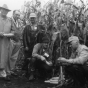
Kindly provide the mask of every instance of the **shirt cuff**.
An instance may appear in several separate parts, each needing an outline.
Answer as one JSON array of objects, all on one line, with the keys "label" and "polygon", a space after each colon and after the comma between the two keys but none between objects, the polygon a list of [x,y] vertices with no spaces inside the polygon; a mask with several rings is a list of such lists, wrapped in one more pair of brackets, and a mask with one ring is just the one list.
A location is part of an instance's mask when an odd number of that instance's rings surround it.
[{"label": "shirt cuff", "polygon": [[74,63],[74,59],[69,59],[68,62],[70,63]]}]

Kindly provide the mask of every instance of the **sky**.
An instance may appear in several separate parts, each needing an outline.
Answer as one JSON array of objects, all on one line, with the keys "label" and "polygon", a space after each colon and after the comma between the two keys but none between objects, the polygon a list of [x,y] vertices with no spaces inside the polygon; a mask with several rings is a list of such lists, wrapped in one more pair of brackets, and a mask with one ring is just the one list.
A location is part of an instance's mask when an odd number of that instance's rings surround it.
[{"label": "sky", "polygon": [[[32,1],[30,0],[0,0],[0,6],[4,5],[2,4],[7,4],[8,7],[11,11],[12,9],[12,11],[8,13],[8,16],[11,16],[13,10],[19,9],[23,8],[22,7],[23,4],[24,6],[24,2],[27,1]],[[42,6],[50,0],[38,0],[41,1]],[[79,0],[76,0],[76,2],[79,2]],[[52,1],[53,1],[54,0],[52,0]],[[69,1],[70,1],[71,0],[69,0]],[[84,0],[84,1],[85,1],[86,0]]]},{"label": "sky", "polygon": [[[0,6],[4,5],[2,4],[7,4],[8,7],[11,11],[12,9],[12,11],[8,13],[8,16],[11,16],[13,10],[19,9],[21,9],[22,5],[24,5],[24,2],[27,1],[32,1],[30,0],[0,0]],[[42,6],[43,5],[49,0],[38,0],[41,1]]]}]

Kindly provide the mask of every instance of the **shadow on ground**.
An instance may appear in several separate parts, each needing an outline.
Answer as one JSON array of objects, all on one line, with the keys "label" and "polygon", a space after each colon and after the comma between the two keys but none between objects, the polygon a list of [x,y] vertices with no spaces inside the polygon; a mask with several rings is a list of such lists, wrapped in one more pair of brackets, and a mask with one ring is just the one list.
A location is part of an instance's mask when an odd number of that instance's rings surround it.
[{"label": "shadow on ground", "polygon": [[[24,76],[24,72],[20,71],[17,71],[19,72],[15,72],[19,75],[17,76],[13,76],[9,77],[11,78],[11,81],[7,82],[3,80],[0,80],[0,88],[53,88],[54,87],[55,88],[56,85],[55,85],[44,83],[44,80],[42,80],[36,79],[35,81],[31,82],[29,82],[27,78]],[[69,86],[56,87],[59,88],[83,88],[81,87],[74,86],[76,87],[72,86],[68,85]],[[88,88],[88,87],[82,87],[84,88]]]},{"label": "shadow on ground", "polygon": [[3,81],[5,80],[0,80],[0,88],[45,88],[52,87],[55,85],[49,84],[44,83],[44,80],[40,80],[38,79],[32,82],[29,82],[27,78],[24,76],[21,75],[24,73],[21,72],[17,74],[19,75],[15,77],[16,76],[11,76],[10,79],[11,77],[11,81],[9,82]]}]

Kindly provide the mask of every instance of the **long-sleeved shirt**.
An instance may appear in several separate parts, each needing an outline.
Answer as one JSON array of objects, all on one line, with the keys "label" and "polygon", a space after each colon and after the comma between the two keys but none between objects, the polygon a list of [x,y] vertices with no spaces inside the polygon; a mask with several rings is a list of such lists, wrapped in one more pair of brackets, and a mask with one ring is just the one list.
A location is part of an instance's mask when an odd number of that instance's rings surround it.
[{"label": "long-sleeved shirt", "polygon": [[46,56],[48,59],[46,60],[51,61],[52,61],[52,53],[50,48],[47,52],[47,50],[44,50],[43,45],[44,44],[38,43],[34,46],[32,54],[33,57],[41,58],[41,54],[42,56]]},{"label": "long-sleeved shirt", "polygon": [[71,63],[76,64],[83,64],[87,63],[88,59],[88,47],[87,47],[84,45],[79,45],[78,49],[76,51],[76,57],[73,59],[71,59],[67,60]]},{"label": "long-sleeved shirt", "polygon": [[21,20],[16,20],[16,22],[12,16],[11,20],[13,24],[15,31],[14,32],[14,36],[12,40],[15,40],[13,41],[17,43],[17,41],[18,43],[21,38],[22,36],[23,27],[22,29],[22,24]]}]

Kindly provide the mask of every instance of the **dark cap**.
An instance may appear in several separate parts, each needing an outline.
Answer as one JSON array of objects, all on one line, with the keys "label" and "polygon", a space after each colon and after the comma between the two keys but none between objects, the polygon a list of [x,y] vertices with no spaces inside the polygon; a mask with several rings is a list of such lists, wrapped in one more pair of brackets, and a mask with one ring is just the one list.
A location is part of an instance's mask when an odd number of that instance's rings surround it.
[{"label": "dark cap", "polygon": [[49,40],[48,36],[46,36],[42,38],[42,43],[50,43],[50,38]]}]

